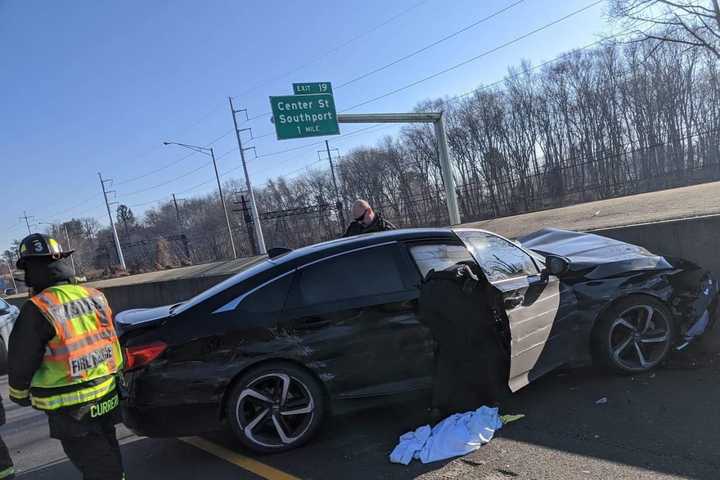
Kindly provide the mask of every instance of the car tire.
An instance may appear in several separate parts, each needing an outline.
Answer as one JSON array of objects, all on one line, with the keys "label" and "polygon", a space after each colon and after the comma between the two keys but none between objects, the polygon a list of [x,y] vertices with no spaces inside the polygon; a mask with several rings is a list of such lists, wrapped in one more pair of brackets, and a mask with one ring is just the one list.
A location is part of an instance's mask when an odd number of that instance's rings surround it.
[{"label": "car tire", "polygon": [[671,311],[661,302],[649,296],[635,295],[617,301],[603,314],[593,330],[591,348],[595,362],[622,374],[636,374],[646,372],[660,365],[666,358],[674,342],[676,330]]},{"label": "car tire", "polygon": [[308,442],[317,431],[322,422],[325,410],[324,391],[322,385],[312,374],[297,366],[287,363],[271,363],[251,370],[244,374],[231,390],[226,403],[226,416],[233,431],[243,445],[254,452],[263,453],[275,453],[294,449]]},{"label": "car tire", "polygon": [[4,338],[0,335],[0,375],[4,375],[8,373],[8,353],[6,345]]}]

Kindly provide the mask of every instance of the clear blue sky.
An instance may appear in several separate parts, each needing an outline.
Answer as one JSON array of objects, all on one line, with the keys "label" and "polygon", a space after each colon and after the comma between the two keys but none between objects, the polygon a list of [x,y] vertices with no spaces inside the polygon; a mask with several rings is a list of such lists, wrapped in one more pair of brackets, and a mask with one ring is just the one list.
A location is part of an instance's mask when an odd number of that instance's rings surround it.
[{"label": "clear blue sky", "polygon": [[[65,221],[72,217],[91,216],[108,223],[96,172],[116,181],[117,201],[133,206],[136,215],[175,192],[185,197],[214,191],[212,169],[201,154],[185,158],[189,152],[161,145],[163,140],[205,145],[233,129],[226,97],[233,95],[252,117],[269,111],[268,95],[290,94],[292,81],[331,81],[335,86],[392,61],[511,4],[517,0],[346,0],[341,2],[231,1],[139,1],[81,0],[69,2],[22,0],[0,0],[0,192],[0,251],[27,232],[18,218],[25,211],[40,222]],[[338,111],[430,75],[518,37],[591,3],[591,0],[528,0],[467,32],[383,71],[334,92]],[[605,4],[601,4],[562,23],[462,67],[404,91],[356,109],[354,113],[408,111],[423,99],[455,95],[502,78],[509,67],[527,59],[538,64],[567,50],[588,45],[609,29],[604,16]],[[249,167],[254,186],[283,173],[302,173],[303,166],[317,160],[315,139],[278,141],[271,134],[252,143],[263,158],[250,160]],[[214,144],[221,173],[234,169],[223,178],[242,179],[234,135],[226,135]],[[331,145],[345,151],[362,144],[373,144],[393,129],[377,129],[347,137],[330,137]],[[274,131],[267,115],[247,123],[257,137]],[[272,153],[305,145],[310,146],[276,156]],[[340,125],[344,134],[364,126]]]}]

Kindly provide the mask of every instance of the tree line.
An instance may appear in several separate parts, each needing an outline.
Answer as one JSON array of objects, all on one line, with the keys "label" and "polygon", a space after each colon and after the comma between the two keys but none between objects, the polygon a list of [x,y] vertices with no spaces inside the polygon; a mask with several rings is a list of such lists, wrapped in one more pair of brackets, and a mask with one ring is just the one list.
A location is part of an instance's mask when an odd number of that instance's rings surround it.
[{"label": "tree line", "polygon": [[[502,84],[479,88],[470,95],[421,102],[415,111],[445,111],[452,167],[463,222],[497,217],[720,179],[720,72],[714,51],[677,42],[607,42],[595,48],[574,51],[538,68],[526,62],[510,69]],[[448,221],[444,186],[433,127],[426,125],[410,125],[372,145],[356,148],[336,160],[335,171],[340,199],[336,195],[329,168],[308,171],[298,176],[273,178],[255,192],[268,246],[297,247],[339,236],[344,227],[339,220],[338,199],[343,206],[346,220],[352,200],[363,197],[392,222],[402,227],[446,225]],[[118,206],[116,222],[130,272],[140,272],[225,259],[231,256],[226,224],[217,193],[182,200],[176,207],[172,200],[150,209],[139,220],[127,206]],[[115,275],[116,256],[111,231],[90,217],[67,222],[72,247],[78,251],[78,270],[91,276]],[[236,245],[241,256],[252,255],[241,181],[229,181],[225,187]],[[65,240],[59,224],[49,232]]]}]

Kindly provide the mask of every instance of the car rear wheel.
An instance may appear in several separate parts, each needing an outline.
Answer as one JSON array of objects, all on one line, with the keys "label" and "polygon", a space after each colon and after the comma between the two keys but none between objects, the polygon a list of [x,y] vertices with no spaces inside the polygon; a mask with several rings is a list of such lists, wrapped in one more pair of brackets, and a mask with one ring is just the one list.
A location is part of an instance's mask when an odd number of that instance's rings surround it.
[{"label": "car rear wheel", "polygon": [[673,343],[675,330],[672,315],[668,308],[659,301],[646,296],[633,296],[619,301],[606,312],[596,326],[593,333],[593,351],[596,361],[622,373],[641,373],[652,369],[661,363],[667,356]]},{"label": "car rear wheel", "polygon": [[235,434],[244,445],[255,452],[268,453],[285,451],[301,446],[313,436],[322,422],[324,411],[324,393],[320,384],[312,375],[300,368],[291,364],[278,363],[264,366],[252,370],[244,375],[232,390],[226,406],[226,415]]}]

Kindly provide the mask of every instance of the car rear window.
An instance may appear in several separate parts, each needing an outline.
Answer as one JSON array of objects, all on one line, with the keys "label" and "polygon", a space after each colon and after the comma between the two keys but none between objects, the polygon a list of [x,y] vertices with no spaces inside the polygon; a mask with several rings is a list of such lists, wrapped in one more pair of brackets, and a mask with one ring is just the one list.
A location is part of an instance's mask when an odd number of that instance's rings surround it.
[{"label": "car rear window", "polygon": [[354,298],[393,293],[406,290],[395,254],[395,247],[376,247],[334,257],[311,265],[300,270],[300,278],[298,284],[297,294],[293,301],[296,306],[308,306],[334,302]]}]

